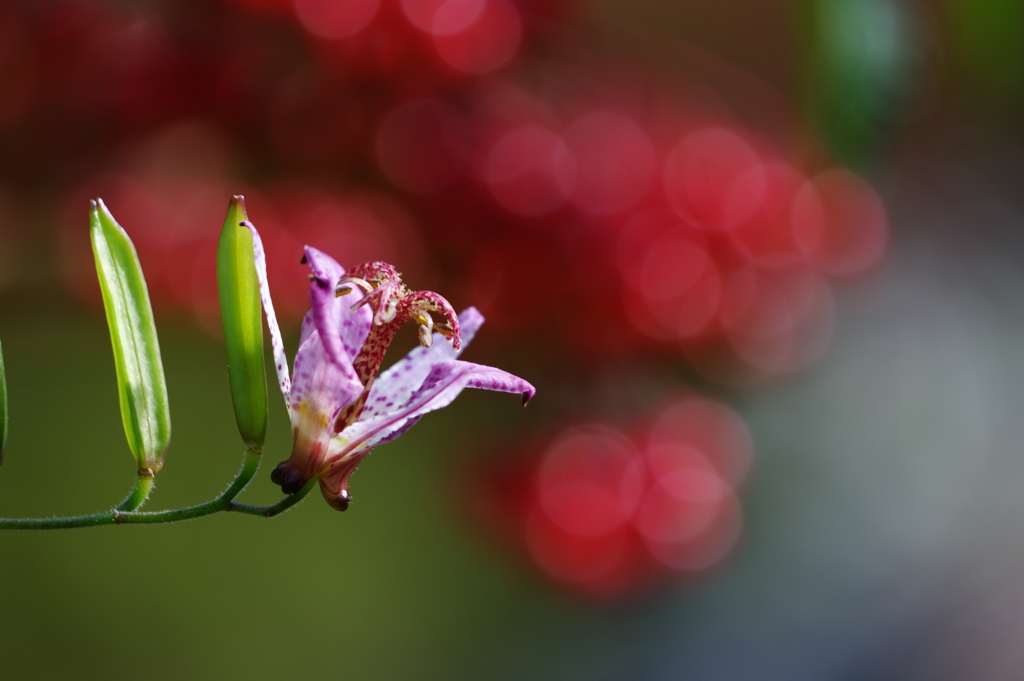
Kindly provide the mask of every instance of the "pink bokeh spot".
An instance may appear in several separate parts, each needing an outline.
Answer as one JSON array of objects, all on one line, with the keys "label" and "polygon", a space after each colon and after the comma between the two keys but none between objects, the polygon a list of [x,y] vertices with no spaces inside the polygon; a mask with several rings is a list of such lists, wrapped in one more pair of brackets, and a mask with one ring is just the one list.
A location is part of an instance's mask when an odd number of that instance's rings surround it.
[{"label": "pink bokeh spot", "polygon": [[516,7],[506,0],[482,0],[485,4],[474,21],[461,30],[456,31],[452,28],[459,25],[465,16],[460,14],[468,0],[450,0],[436,11],[432,32],[436,49],[443,61],[453,68],[466,73],[481,74],[492,71],[506,64],[516,53],[520,45],[522,34],[522,21]]},{"label": "pink bokeh spot", "polygon": [[588,594],[609,596],[645,588],[660,576],[705,571],[720,563],[738,538],[742,524],[737,489],[749,469],[753,444],[741,418],[726,405],[690,393],[679,397],[655,412],[646,427],[630,434],[599,424],[569,427],[554,438],[525,471],[533,471],[529,479],[506,468],[497,468],[493,480],[501,486],[486,493],[488,500],[502,499],[518,517],[518,530],[512,534],[520,538],[535,565],[548,576]]},{"label": "pink bokeh spot", "polygon": [[725,559],[738,540],[742,527],[742,515],[739,501],[734,494],[730,493],[723,498],[709,524],[702,533],[683,541],[660,541],[652,537],[645,540],[645,546],[653,558],[669,569],[681,573],[703,573],[715,567]]},{"label": "pink bokeh spot", "polygon": [[540,508],[565,531],[583,536],[596,536],[615,531],[628,521],[642,494],[645,475],[637,453],[626,436],[610,428],[592,426],[568,432],[551,445],[538,472],[537,480]]},{"label": "pink bokeh spot", "polygon": [[796,314],[784,293],[768,278],[749,268],[741,268],[730,273],[726,280],[719,317],[725,329],[737,329],[749,335],[761,337],[777,336],[792,331],[797,321]]},{"label": "pink bokeh spot", "polygon": [[804,253],[829,274],[847,276],[857,274],[878,262],[884,254],[888,239],[888,221],[883,203],[871,186],[849,171],[837,169],[821,173],[804,184],[795,197],[792,216],[794,233]]},{"label": "pink bokeh spot", "polygon": [[661,463],[663,470],[658,473],[653,484],[645,496],[637,516],[637,528],[645,539],[662,543],[680,543],[693,539],[708,529],[719,511],[722,501],[732,492],[703,455],[697,450],[679,447],[668,448],[663,446],[661,451],[650,452],[649,456],[672,456],[671,464]]},{"label": "pink bokeh spot", "polygon": [[678,235],[668,234],[656,240],[651,244],[645,253],[638,277],[638,289],[645,298],[653,303],[663,300],[682,297],[691,291],[712,265],[707,251],[693,239]]},{"label": "pink bokeh spot", "polygon": [[495,199],[506,209],[516,214],[529,217],[539,217],[552,212],[564,204],[571,192],[576,178],[576,163],[568,147],[561,138],[545,128],[534,126],[525,126],[511,130],[498,140],[489,153],[485,173],[486,180]]},{"label": "pink bokeh spot", "polygon": [[400,5],[404,15],[410,23],[418,29],[429,34],[439,36],[453,35],[464,31],[478,20],[487,4],[488,0],[401,0]]},{"label": "pink bokeh spot", "polygon": [[733,243],[739,252],[749,261],[760,266],[771,267],[785,267],[803,261],[804,255],[794,233],[792,215],[794,198],[804,181],[803,175],[789,164],[776,161],[759,166],[767,183],[767,194],[759,210],[749,219],[735,226],[729,233]]},{"label": "pink bokeh spot", "polygon": [[564,138],[578,162],[578,175],[572,202],[584,212],[600,215],[611,215],[623,212],[634,205],[646,194],[652,183],[655,173],[656,155],[649,137],[639,125],[627,117],[613,112],[599,111],[580,117],[565,131]]},{"label": "pink bokeh spot", "polygon": [[759,156],[751,144],[735,133],[722,127],[708,127],[689,133],[670,151],[663,173],[664,186],[670,204],[680,216],[703,228],[717,230],[734,228],[754,215],[765,199],[768,188],[767,178]]},{"label": "pink bokeh spot", "polygon": [[722,298],[722,279],[717,269],[709,262],[693,285],[677,296],[669,298],[652,298],[641,296],[639,300],[629,305],[628,312],[631,320],[636,327],[654,338],[677,341],[697,338],[710,331],[716,318]]},{"label": "pink bokeh spot", "polygon": [[[614,592],[622,578],[616,579],[617,574],[628,560],[629,530],[625,528],[602,536],[585,537],[567,531],[552,521],[548,515],[535,508],[528,516],[525,529],[527,546],[537,566],[553,578],[595,593]],[[624,583],[631,587],[632,579]]]},{"label": "pink bokeh spot", "polygon": [[349,38],[357,34],[369,25],[380,9],[380,0],[295,0],[295,12],[304,28],[317,37],[329,40],[335,40]]},{"label": "pink bokeh spot", "polygon": [[[657,449],[667,443],[673,445],[685,445],[705,454],[724,480],[735,486],[744,480],[749,470],[753,456],[753,440],[745,424],[738,414],[726,405],[709,399],[697,397],[687,397],[668,404],[658,413],[648,432],[648,441],[651,447]],[[669,459],[654,459],[663,462]]]}]

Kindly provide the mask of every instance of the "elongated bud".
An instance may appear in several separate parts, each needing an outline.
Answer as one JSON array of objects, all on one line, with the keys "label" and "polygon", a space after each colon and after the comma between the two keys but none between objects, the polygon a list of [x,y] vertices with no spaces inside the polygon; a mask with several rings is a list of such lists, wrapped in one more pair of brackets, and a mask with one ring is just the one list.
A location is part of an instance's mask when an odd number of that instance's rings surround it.
[{"label": "elongated bud", "polygon": [[135,248],[126,233],[117,223],[99,198],[90,203],[90,234],[114,355],[122,418],[129,446],[140,470],[155,473],[162,467],[164,455],[170,439],[170,419],[165,377],[149,295]]},{"label": "elongated bud", "polygon": [[0,345],[0,465],[2,465],[7,436],[8,428],[7,394],[2,345]]},{"label": "elongated bud", "polygon": [[254,262],[254,248],[251,231],[239,224],[247,219],[243,196],[234,196],[230,203],[218,244],[217,265],[218,288],[225,344],[228,358],[228,371],[235,416],[241,437],[249,447],[259,451],[263,445],[267,428],[268,406],[259,282]]}]

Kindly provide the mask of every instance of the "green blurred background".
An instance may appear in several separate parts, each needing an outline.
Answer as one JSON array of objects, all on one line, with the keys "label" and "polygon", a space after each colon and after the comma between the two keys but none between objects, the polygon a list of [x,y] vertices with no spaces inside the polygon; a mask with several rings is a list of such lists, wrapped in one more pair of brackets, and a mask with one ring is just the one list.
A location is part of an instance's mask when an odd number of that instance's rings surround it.
[{"label": "green blurred background", "polygon": [[[556,612],[515,568],[464,531],[445,472],[470,435],[464,411],[423,423],[416,439],[396,444],[358,473],[362,511],[339,515],[317,501],[273,521],[225,514],[195,522],[117,532],[11,532],[4,536],[2,664],[5,678],[128,678],[141,673],[150,678],[334,678],[342,674],[374,678],[471,677],[496,650],[512,656],[518,634],[506,631],[509,621],[540,622]],[[46,313],[27,309],[3,314],[4,350],[8,358],[13,428],[2,483],[2,512],[7,516],[74,514],[108,506],[132,481],[121,429],[113,377],[107,332],[100,317],[56,301]],[[162,328],[162,342],[174,417],[173,446],[150,503],[168,508],[204,501],[219,492],[236,471],[241,455],[227,391],[222,347],[191,328]],[[291,447],[282,406],[277,401],[267,456],[276,464]],[[263,473],[245,498],[264,504],[280,496]]]}]

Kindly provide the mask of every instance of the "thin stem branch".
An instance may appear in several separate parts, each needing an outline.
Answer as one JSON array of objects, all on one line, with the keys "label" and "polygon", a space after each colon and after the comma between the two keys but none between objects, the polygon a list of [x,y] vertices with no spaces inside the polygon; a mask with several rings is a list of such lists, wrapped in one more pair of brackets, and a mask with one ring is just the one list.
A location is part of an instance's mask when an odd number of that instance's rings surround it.
[{"label": "thin stem branch", "polygon": [[273,517],[289,509],[303,499],[312,489],[316,483],[316,479],[311,479],[297,492],[284,498],[275,504],[268,506],[259,506],[237,503],[232,501],[225,510],[266,517]]},{"label": "thin stem branch", "polygon": [[116,507],[115,510],[124,512],[133,511],[141,507],[146,501],[153,488],[155,481],[155,475],[150,469],[139,469],[135,486],[123,502]]},{"label": "thin stem branch", "polygon": [[236,511],[250,515],[272,517],[281,513],[302,500],[312,488],[315,481],[311,480],[299,491],[270,506],[256,506],[234,503],[234,499],[248,484],[256,474],[260,460],[260,452],[248,449],[245,453],[241,469],[226,490],[216,498],[204,503],[184,508],[153,512],[141,512],[136,510],[145,502],[153,486],[153,478],[140,473],[133,490],[123,502],[111,510],[94,514],[72,517],[0,519],[0,529],[59,529],[118,524],[148,524],[173,522],[200,517],[223,511]]}]

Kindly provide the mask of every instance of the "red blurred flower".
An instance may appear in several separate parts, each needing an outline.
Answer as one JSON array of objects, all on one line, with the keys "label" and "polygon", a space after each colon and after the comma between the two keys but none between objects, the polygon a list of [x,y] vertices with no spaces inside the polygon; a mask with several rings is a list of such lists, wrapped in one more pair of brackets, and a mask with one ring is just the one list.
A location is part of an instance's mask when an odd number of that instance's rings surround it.
[{"label": "red blurred flower", "polygon": [[567,428],[541,449],[513,452],[483,472],[484,487],[479,497],[484,516],[504,537],[525,552],[541,573],[584,594],[605,597],[634,593],[674,575],[703,573],[719,565],[736,542],[743,522],[736,491],[749,470],[753,446],[743,421],[726,405],[693,395],[677,399],[661,409],[634,436],[604,425],[592,424]]}]

